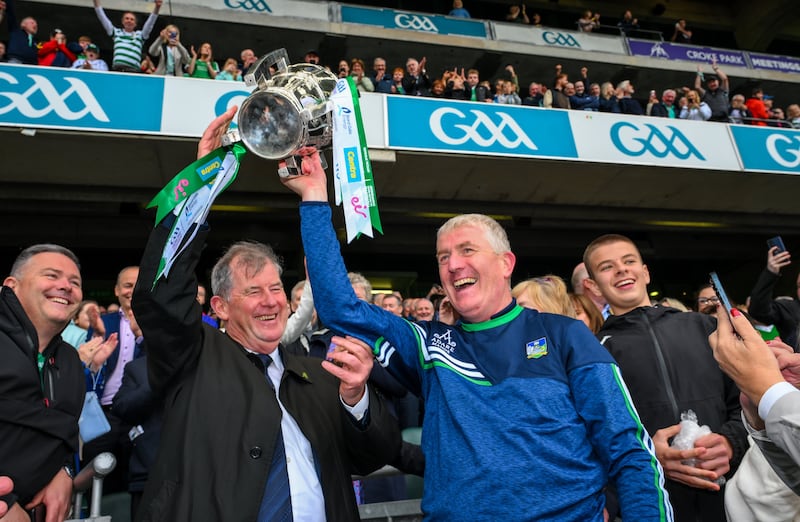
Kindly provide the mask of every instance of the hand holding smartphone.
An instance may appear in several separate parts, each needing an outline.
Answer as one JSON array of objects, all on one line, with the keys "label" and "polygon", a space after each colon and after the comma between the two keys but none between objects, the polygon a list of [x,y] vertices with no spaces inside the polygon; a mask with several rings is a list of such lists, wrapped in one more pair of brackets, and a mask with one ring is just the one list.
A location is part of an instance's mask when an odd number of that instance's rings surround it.
[{"label": "hand holding smartphone", "polygon": [[768,251],[774,247],[778,247],[774,254],[778,254],[787,250],[781,236],[776,236],[767,240]]}]

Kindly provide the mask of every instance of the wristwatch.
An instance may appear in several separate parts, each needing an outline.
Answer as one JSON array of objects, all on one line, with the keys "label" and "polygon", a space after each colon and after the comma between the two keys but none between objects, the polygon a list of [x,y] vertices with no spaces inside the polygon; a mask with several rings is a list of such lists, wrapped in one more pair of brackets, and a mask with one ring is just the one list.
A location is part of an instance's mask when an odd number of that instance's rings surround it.
[{"label": "wristwatch", "polygon": [[67,465],[64,465],[63,468],[66,473],[70,479],[74,479],[75,475],[75,474],[71,466]]}]

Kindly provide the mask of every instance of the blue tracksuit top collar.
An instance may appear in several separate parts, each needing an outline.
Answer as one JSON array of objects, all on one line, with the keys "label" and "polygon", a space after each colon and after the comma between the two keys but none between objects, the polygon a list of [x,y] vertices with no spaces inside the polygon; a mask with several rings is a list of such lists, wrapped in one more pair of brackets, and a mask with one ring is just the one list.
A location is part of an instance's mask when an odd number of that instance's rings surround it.
[{"label": "blue tracksuit top collar", "polygon": [[482,331],[506,324],[518,316],[523,310],[523,308],[517,305],[515,299],[512,299],[508,306],[507,306],[499,312],[491,316],[490,320],[476,323],[472,323],[461,320],[459,324],[463,330],[470,332]]}]

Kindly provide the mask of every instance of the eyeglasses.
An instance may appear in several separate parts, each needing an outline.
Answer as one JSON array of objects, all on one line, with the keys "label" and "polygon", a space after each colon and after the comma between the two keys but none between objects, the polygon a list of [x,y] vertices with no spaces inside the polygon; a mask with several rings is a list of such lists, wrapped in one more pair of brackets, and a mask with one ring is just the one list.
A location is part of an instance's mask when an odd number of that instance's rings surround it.
[{"label": "eyeglasses", "polygon": [[714,296],[715,297],[705,298],[698,298],[697,301],[699,305],[714,304],[716,304],[715,305],[720,303],[720,301],[718,297]]}]

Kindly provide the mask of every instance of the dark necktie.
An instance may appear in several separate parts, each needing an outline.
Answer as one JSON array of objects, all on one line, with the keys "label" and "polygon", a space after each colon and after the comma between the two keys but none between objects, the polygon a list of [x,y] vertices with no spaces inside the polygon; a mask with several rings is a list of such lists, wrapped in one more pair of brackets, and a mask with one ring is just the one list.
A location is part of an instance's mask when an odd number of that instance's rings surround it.
[{"label": "dark necktie", "polygon": [[[289,522],[293,520],[292,513],[291,500],[284,441],[279,423],[278,435],[271,463],[268,477],[258,516],[258,522]],[[263,362],[265,376],[270,387],[274,390],[274,386],[267,372],[268,367],[273,361],[269,355],[259,354],[258,356]]]}]

